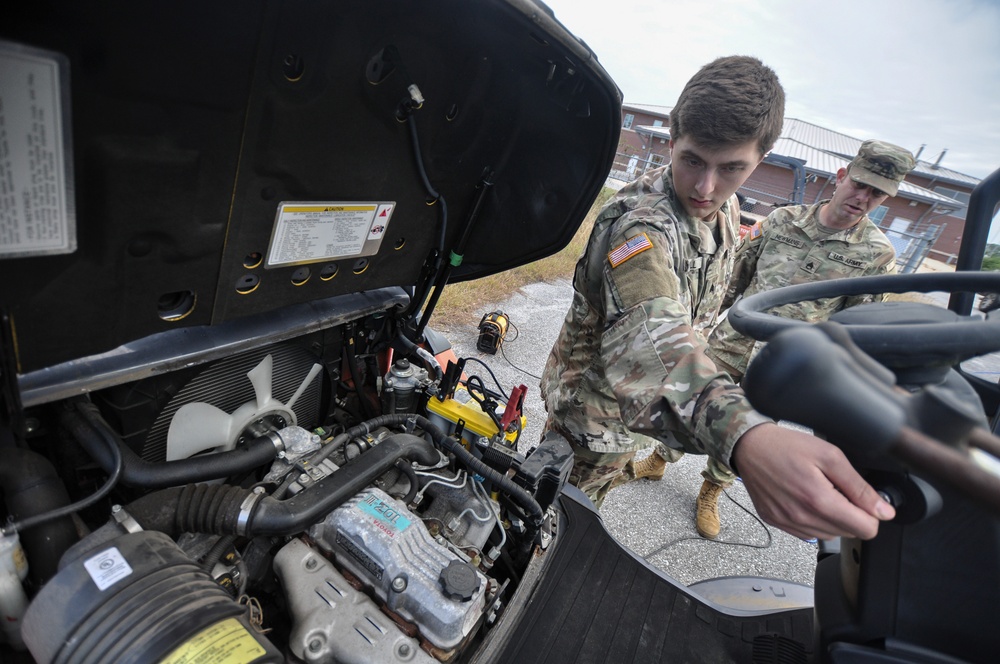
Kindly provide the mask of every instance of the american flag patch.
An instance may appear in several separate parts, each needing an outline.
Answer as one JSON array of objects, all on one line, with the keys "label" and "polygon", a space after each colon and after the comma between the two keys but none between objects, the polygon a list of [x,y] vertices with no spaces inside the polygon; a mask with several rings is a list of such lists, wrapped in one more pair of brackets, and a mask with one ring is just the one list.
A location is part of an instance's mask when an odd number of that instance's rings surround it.
[{"label": "american flag patch", "polygon": [[762,235],[762,229],[760,223],[757,223],[750,229],[749,234],[751,241],[756,239]]},{"label": "american flag patch", "polygon": [[616,248],[608,254],[608,259],[612,267],[616,267],[634,256],[653,247],[647,235],[644,233],[630,239]]}]

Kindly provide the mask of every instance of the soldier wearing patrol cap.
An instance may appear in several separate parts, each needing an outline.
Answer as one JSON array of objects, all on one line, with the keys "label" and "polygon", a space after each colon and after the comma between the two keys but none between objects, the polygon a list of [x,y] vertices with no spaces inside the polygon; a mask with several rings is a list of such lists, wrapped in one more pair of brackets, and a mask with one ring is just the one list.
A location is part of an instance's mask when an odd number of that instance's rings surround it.
[{"label": "soldier wearing patrol cap", "polygon": [[753,57],[731,56],[708,63],[685,86],[670,116],[671,165],[646,173],[614,196],[599,214],[573,279],[574,299],[542,374],[541,387],[548,414],[545,436],[561,436],[571,443],[575,457],[570,479],[599,505],[639,447],[648,445],[649,437],[674,449],[707,454],[726,467],[738,470],[759,514],[766,521],[798,537],[875,537],[879,521],[893,518],[895,512],[853,468],[839,449],[806,433],[781,427],[752,408],[740,388],[709,357],[706,335],[716,321],[732,269],[739,225],[739,207],[735,194],[777,140],[783,119],[784,93],[774,72]]},{"label": "soldier wearing patrol cap", "polygon": [[[838,169],[835,190],[831,198],[810,206],[802,205],[779,208],[752,228],[737,247],[734,271],[722,304],[723,311],[741,297],[784,286],[830,279],[895,273],[895,252],[890,242],[868,217],[868,213],[896,194],[900,184],[915,165],[913,155],[904,148],[877,140],[863,141],[856,157],[844,168]],[[754,340],[739,334],[725,318],[709,336],[709,356],[738,383],[758,346]],[[703,474],[705,478],[696,505],[696,522],[698,533],[714,539],[719,533],[718,497],[735,477],[724,466],[711,461]],[[884,300],[884,294],[871,294],[789,304],[770,310],[773,314],[809,322],[821,322],[837,311],[860,303]],[[679,455],[672,449],[661,447],[635,467],[635,478],[659,479],[667,461],[676,461]]]}]

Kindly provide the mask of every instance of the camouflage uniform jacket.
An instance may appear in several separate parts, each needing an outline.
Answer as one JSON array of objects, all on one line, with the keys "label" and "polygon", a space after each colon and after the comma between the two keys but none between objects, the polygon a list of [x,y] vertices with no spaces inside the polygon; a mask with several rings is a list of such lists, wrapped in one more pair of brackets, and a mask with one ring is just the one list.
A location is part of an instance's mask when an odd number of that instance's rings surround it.
[{"label": "camouflage uniform jacket", "polygon": [[[540,386],[552,426],[594,452],[617,453],[632,451],[650,442],[632,434],[644,434],[687,452],[706,453],[727,464],[736,441],[747,429],[770,420],[752,409],[740,388],[707,357],[706,331],[714,325],[732,267],[739,210],[735,196],[717,213],[720,242],[716,242],[709,225],[687,215],[675,197],[669,166],[649,172],[620,191],[599,214],[587,246],[575,269],[573,302],[546,364]],[[612,253],[630,256],[612,266]]]},{"label": "camouflage uniform jacket", "polygon": [[[828,200],[810,206],[801,205],[779,208],[747,233],[737,248],[734,270],[722,306],[725,310],[739,298],[783,286],[839,278],[895,273],[895,251],[886,237],[866,215],[854,227],[830,233],[819,225],[819,210]],[[726,318],[713,331],[709,339],[712,356],[744,373],[753,352],[755,341],[735,331]],[[785,305],[768,311],[778,316],[811,322],[823,321],[839,310],[862,303],[883,300],[884,294],[822,299]]]}]

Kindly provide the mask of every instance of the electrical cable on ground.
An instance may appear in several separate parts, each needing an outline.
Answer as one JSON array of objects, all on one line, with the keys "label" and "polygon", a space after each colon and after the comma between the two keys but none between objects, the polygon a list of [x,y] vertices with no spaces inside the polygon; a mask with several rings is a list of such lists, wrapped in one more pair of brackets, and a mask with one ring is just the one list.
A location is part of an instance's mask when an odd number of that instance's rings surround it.
[{"label": "electrical cable on ground", "polygon": [[[506,362],[514,369],[528,376],[537,380],[541,380],[541,377],[530,372],[516,365],[507,357],[503,347],[503,342],[509,343],[518,339],[520,335],[519,330],[509,317],[505,315],[508,325],[515,331],[515,336],[508,338],[505,335],[501,340],[501,342],[498,346],[501,355]],[[468,358],[472,360],[476,358]]]},{"label": "electrical cable on ground", "polygon": [[707,542],[720,545],[741,546],[756,549],[766,549],[770,548],[773,542],[773,538],[770,529],[759,517],[729,494],[728,491],[723,491],[728,499],[749,515],[760,524],[766,534],[767,540],[765,544],[757,544],[751,543],[712,539],[708,539],[700,536],[688,536],[677,538],[661,545],[649,553],[642,556],[645,561],[650,562],[653,557],[663,552],[677,544],[684,541],[696,541]]}]

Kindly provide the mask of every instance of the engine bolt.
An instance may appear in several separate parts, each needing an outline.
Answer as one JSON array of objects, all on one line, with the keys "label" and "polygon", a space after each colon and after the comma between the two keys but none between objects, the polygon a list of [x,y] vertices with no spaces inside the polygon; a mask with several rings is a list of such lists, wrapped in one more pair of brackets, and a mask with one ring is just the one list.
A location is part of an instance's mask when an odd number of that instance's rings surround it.
[{"label": "engine bolt", "polygon": [[305,565],[306,569],[311,571],[316,569],[318,565],[318,561],[314,558],[310,558],[306,560]]},{"label": "engine bolt", "polygon": [[407,586],[407,582],[405,578],[401,576],[398,576],[393,579],[391,584],[392,588],[395,592],[403,592]]},{"label": "engine bolt", "polygon": [[400,657],[405,658],[410,655],[410,646],[405,643],[399,645],[397,649],[397,653]]},{"label": "engine bolt", "polygon": [[319,638],[314,638],[316,639],[311,640],[308,645],[308,649],[312,652],[318,652],[322,649],[323,645],[323,641]]}]

